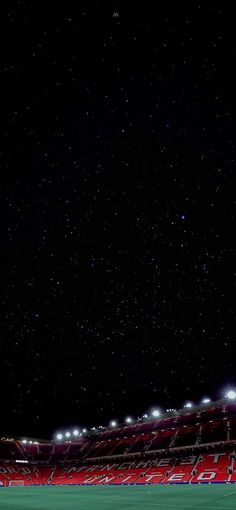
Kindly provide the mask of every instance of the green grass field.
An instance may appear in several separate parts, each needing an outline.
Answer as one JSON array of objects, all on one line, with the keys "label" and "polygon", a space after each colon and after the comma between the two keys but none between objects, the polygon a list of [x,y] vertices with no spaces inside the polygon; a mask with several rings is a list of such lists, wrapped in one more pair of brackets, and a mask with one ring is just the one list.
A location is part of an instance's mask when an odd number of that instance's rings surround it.
[{"label": "green grass field", "polygon": [[50,487],[31,487],[27,488],[21,487],[4,488],[0,489],[0,509],[3,510],[151,510],[155,509],[166,510],[202,509],[211,510],[229,510],[236,509],[236,485],[231,484],[227,485],[173,485],[112,487],[114,486]]}]

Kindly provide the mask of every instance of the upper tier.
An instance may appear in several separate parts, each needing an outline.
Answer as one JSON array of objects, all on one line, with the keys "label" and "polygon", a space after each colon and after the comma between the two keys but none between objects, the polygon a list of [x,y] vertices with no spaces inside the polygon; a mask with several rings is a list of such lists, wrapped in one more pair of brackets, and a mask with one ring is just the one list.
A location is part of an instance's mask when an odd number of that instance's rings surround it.
[{"label": "upper tier", "polygon": [[25,444],[21,441],[0,439],[0,460],[24,460],[30,462],[55,463],[69,461],[126,455],[150,454],[155,451],[193,447],[214,443],[236,441],[236,404],[214,406],[193,412],[186,412],[179,415],[148,422],[138,423],[113,429],[82,437],[72,442],[60,443],[49,443]]}]

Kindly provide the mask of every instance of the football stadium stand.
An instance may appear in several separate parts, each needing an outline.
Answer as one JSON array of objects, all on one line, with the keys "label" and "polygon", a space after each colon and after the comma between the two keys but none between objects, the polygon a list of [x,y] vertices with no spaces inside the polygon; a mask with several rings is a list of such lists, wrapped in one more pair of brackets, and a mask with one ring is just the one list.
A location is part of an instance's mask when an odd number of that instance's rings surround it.
[{"label": "football stadium stand", "polygon": [[201,409],[151,421],[147,421],[103,431],[90,433],[73,441],[44,443],[36,442],[26,443],[22,441],[4,438],[0,439],[0,484],[5,486],[20,485],[101,485],[108,484],[121,485],[134,484],[217,483],[236,482],[236,463],[235,459],[236,435],[236,404],[216,405],[206,409]]}]

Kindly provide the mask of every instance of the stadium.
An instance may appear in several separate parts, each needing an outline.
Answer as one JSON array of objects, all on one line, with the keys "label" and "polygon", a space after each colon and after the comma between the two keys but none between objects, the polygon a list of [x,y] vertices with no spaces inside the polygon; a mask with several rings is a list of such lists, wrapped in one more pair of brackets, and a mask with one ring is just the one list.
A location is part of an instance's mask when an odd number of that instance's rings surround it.
[{"label": "stadium", "polygon": [[6,509],[10,508],[39,509],[53,508],[72,510],[76,508],[91,509],[113,508],[122,509],[172,508],[234,509],[236,505],[236,464],[235,457],[236,435],[236,412],[235,393],[231,390],[223,400],[212,403],[209,399],[203,399],[201,406],[193,406],[189,401],[182,410],[168,409],[165,413],[155,409],[150,416],[145,415],[134,422],[129,416],[124,424],[120,425],[113,420],[108,427],[93,428],[88,431],[68,430],[64,433],[57,433],[52,442],[42,442],[24,439],[1,438],[0,443],[0,507]]}]

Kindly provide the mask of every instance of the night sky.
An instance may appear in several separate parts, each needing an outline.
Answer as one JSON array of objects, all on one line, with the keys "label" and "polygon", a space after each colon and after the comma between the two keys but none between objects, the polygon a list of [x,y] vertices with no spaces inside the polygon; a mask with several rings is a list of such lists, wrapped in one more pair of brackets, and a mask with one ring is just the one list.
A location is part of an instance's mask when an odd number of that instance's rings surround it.
[{"label": "night sky", "polygon": [[156,2],[156,6],[126,2],[65,2],[62,9],[53,0],[44,5],[21,0],[9,3],[1,18],[0,98],[1,106],[1,234],[0,238],[1,296],[0,342],[1,434],[28,434],[45,438],[70,425],[87,426],[106,425],[111,418],[123,419],[126,415],[140,416],[153,406],[178,407],[187,399],[198,401],[205,395],[218,399],[226,386],[236,383],[234,351],[235,347],[236,225],[236,170],[235,166],[236,86],[234,78],[236,59],[235,28],[236,8],[206,6],[204,2]]}]

